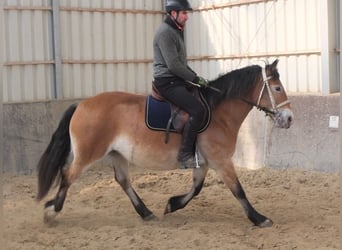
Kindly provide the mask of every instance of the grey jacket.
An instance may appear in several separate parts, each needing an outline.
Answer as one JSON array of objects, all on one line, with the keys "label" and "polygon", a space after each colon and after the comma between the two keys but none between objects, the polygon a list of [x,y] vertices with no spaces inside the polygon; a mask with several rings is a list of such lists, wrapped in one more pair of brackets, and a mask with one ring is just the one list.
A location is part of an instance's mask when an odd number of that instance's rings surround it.
[{"label": "grey jacket", "polygon": [[154,37],[153,46],[154,57],[153,66],[153,74],[154,78],[175,77],[181,78],[185,80],[194,81],[197,75],[187,64],[187,58],[185,45],[184,40],[182,36],[182,32],[176,29],[169,24],[164,21],[157,30]]}]

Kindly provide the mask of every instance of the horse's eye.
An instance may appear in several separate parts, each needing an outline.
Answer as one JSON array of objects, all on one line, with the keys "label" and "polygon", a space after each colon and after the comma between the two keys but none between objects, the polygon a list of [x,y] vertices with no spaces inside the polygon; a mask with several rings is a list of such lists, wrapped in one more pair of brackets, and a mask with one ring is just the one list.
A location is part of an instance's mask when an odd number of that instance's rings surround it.
[{"label": "horse's eye", "polygon": [[274,89],[276,90],[274,91],[281,92],[282,88],[280,86],[276,86]]}]

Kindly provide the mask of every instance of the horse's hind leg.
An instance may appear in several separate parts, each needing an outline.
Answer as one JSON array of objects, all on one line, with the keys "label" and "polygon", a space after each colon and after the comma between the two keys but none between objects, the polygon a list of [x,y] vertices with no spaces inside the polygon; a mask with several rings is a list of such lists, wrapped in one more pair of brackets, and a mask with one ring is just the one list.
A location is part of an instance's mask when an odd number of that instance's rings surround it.
[{"label": "horse's hind leg", "polygon": [[191,201],[193,197],[198,195],[202,189],[205,177],[208,171],[208,168],[203,166],[202,168],[196,169],[193,170],[193,185],[189,192],[187,194],[176,196],[170,198],[166,207],[164,214],[170,213],[183,208]]},{"label": "horse's hind leg", "polygon": [[128,165],[127,161],[119,154],[117,153],[112,153],[113,164],[115,175],[115,179],[120,185],[129,198],[134,207],[136,211],[141,217],[142,219],[146,221],[151,220],[156,218],[153,213],[149,210],[133,188],[130,181],[128,177],[128,173],[127,169]]},{"label": "horse's hind leg", "polygon": [[221,176],[224,182],[230,189],[234,196],[235,196],[242,206],[247,216],[256,226],[263,227],[269,227],[273,225],[273,222],[269,219],[255,210],[248,200],[244,191],[236,175],[233,165],[232,161],[229,167],[227,167],[223,169],[218,170],[218,172]]},{"label": "horse's hind leg", "polygon": [[47,223],[51,223],[60,211],[62,210],[64,203],[66,197],[67,191],[70,186],[66,180],[65,176],[63,175],[62,175],[60,184],[59,189],[54,199],[50,200],[46,202],[45,207],[44,222]]},{"label": "horse's hind leg", "polygon": [[58,191],[55,197],[47,202],[46,202],[45,206],[44,221],[46,223],[52,223],[59,212],[62,210],[67,193],[68,190],[70,186],[80,175],[84,167],[80,167],[73,162],[70,166],[70,167],[62,171],[60,183]]}]

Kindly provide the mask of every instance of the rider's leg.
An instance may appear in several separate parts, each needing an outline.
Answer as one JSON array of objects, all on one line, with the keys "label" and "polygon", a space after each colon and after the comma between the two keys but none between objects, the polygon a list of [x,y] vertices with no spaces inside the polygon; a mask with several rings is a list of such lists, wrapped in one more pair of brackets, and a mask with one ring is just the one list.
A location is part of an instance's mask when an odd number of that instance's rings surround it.
[{"label": "rider's leg", "polygon": [[181,144],[178,155],[178,161],[180,164],[180,168],[186,169],[187,168],[192,168],[196,167],[195,151],[195,147],[197,138],[197,130],[195,130],[193,124],[192,126],[193,121],[193,117],[190,117],[189,123],[185,124],[182,135],[182,139]]},{"label": "rider's leg", "polygon": [[181,168],[192,168],[196,167],[195,154],[196,141],[197,137],[197,133],[200,128],[205,112],[204,108],[199,100],[188,91],[184,82],[171,82],[170,83],[164,84],[157,86],[158,89],[163,96],[168,100],[188,113],[190,117],[189,122],[185,126],[183,130],[182,137],[182,141],[180,149],[178,156],[178,160],[181,164]]}]

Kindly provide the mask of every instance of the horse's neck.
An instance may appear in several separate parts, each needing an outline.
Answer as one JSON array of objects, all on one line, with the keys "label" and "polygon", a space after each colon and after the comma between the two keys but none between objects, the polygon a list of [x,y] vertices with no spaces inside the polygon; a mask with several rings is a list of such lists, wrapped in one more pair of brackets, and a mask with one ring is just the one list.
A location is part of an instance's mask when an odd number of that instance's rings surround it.
[{"label": "horse's neck", "polygon": [[224,100],[214,111],[214,116],[216,115],[218,119],[225,123],[227,128],[233,129],[237,131],[239,130],[242,124],[249,113],[251,111],[252,107],[244,102],[238,99],[232,99],[230,100]]}]

